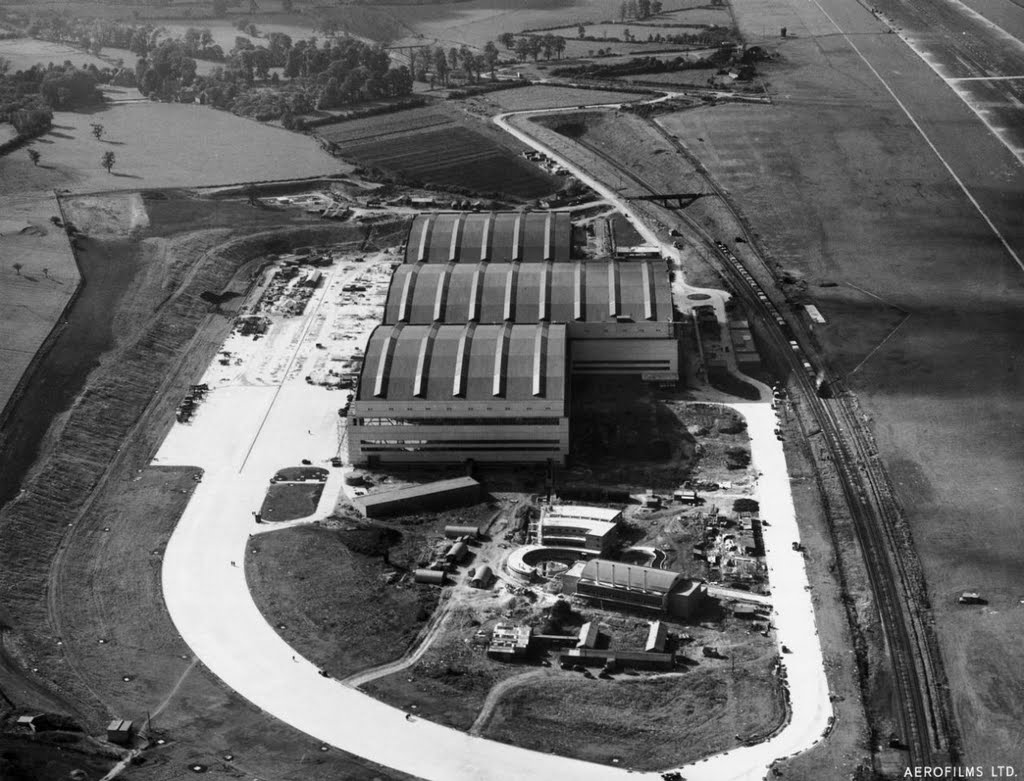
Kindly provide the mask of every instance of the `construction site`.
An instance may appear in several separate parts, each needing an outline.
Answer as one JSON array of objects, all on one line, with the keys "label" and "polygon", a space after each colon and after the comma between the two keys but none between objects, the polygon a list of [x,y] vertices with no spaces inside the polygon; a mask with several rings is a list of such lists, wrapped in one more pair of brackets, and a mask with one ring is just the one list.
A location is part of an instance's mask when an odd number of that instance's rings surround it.
[{"label": "construction site", "polygon": [[995,778],[1018,775],[1020,569],[1012,562],[1019,372],[1013,372],[1021,249],[1018,57],[1019,13],[947,2],[858,6],[827,0],[703,6],[453,3],[232,9],[140,6],[123,22],[102,1],[75,14],[14,1],[0,11],[0,339],[8,371],[0,382],[0,776],[6,781],[166,781],[196,774],[312,781],[523,779],[693,781],[892,779],[985,766]]},{"label": "construction site", "polygon": [[[438,723],[487,740],[635,770],[664,770],[730,749],[763,745],[791,723],[790,686],[782,661],[760,524],[751,437],[744,415],[725,405],[694,400],[676,388],[701,358],[687,354],[667,257],[624,257],[596,235],[625,235],[607,212],[584,206],[574,211],[392,213],[369,224],[305,230],[236,253],[244,275],[229,285],[196,291],[217,329],[205,343],[206,366],[185,372],[167,400],[173,414],[145,472],[157,486],[168,475],[187,487],[162,548],[160,588],[174,629],[222,681],[248,689],[251,673],[232,663],[239,680],[217,660],[236,659],[232,637],[262,637],[271,659],[287,650],[288,672],[345,687],[362,714],[372,701],[409,717],[403,724]],[[673,423],[660,432],[670,442],[657,487],[624,479],[593,501],[592,440],[572,434],[593,400],[614,400],[616,382],[643,386]],[[614,689],[622,686],[641,702],[671,700],[674,717],[659,726],[640,716],[615,744],[605,742],[605,725],[620,717]],[[130,750],[155,729],[127,701],[109,743]],[[561,702],[577,700],[586,720],[539,732],[533,724],[559,720]],[[648,752],[646,736],[690,734],[685,748]],[[386,606],[383,616],[364,609],[369,602]],[[283,214],[307,201],[291,196]]]}]

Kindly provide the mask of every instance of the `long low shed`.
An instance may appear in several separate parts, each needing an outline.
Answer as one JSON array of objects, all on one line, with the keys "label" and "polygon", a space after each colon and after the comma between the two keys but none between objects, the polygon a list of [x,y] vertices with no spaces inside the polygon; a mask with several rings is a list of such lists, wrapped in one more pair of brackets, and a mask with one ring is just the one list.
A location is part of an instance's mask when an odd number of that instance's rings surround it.
[{"label": "long low shed", "polygon": [[455,478],[369,494],[355,498],[353,503],[365,517],[380,517],[390,515],[414,513],[423,510],[431,510],[476,503],[482,497],[482,488],[479,482],[469,477]]},{"label": "long low shed", "polygon": [[579,665],[592,667],[610,665],[627,668],[649,670],[671,670],[674,666],[674,655],[670,653],[665,653],[638,651],[618,651],[610,649],[577,648],[565,651],[560,656],[560,663],[564,665]]}]

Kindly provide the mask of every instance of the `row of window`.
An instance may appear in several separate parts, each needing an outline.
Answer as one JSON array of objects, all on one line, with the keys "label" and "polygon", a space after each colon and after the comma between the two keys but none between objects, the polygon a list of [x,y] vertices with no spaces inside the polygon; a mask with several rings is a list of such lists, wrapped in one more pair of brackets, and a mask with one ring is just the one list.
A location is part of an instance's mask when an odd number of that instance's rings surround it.
[{"label": "row of window", "polygon": [[503,417],[481,418],[401,418],[370,417],[354,419],[354,425],[371,426],[443,426],[447,427],[476,425],[483,426],[558,426],[563,422],[563,418],[555,417],[531,418],[516,417],[512,418]]}]

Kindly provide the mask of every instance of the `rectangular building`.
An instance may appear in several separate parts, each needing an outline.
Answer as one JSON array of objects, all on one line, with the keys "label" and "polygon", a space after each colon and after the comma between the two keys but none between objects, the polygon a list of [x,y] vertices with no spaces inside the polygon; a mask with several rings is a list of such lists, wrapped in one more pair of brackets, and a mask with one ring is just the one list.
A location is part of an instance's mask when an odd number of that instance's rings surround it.
[{"label": "rectangular building", "polygon": [[482,488],[479,482],[469,477],[460,477],[452,479],[438,481],[368,494],[354,498],[353,503],[365,517],[380,517],[473,504],[481,500]]},{"label": "rectangular building", "polygon": [[661,671],[670,670],[674,667],[674,655],[670,653],[647,652],[605,649],[578,648],[564,651],[560,655],[560,661],[562,665],[574,666],[578,665],[589,667],[628,668],[642,670],[657,670]]},{"label": "rectangular building", "polygon": [[501,324],[565,323],[569,342],[569,366],[572,374],[606,374],[657,375],[659,379],[678,377],[679,350],[667,271],[662,262],[645,260],[631,263],[607,260],[563,263],[485,261],[442,264],[419,263],[400,266],[393,275],[385,306],[384,324]]},{"label": "rectangular building", "polygon": [[526,657],[530,646],[532,630],[530,626],[499,623],[493,628],[491,639],[487,649],[487,655],[492,658],[505,661]]},{"label": "rectangular building", "polygon": [[[680,573],[601,559],[593,559],[585,563],[574,584],[575,594],[604,608],[633,610],[641,612],[651,612],[680,617],[688,617],[695,614],[701,606],[706,595],[706,586],[702,583],[684,578]],[[563,578],[563,593],[571,582]]]},{"label": "rectangular building", "polygon": [[405,263],[477,263],[481,261],[507,262],[512,261],[535,262],[569,260],[571,252],[571,223],[569,213],[544,211],[540,212],[439,212],[420,214],[413,221],[407,238]]},{"label": "rectangular building", "polygon": [[647,639],[645,645],[645,652],[664,652],[667,640],[667,627],[661,620],[651,622]]},{"label": "rectangular building", "polygon": [[522,463],[552,461],[563,464],[569,448],[568,403],[565,371],[566,334],[564,325],[470,325],[399,325],[378,327],[370,337],[361,373],[358,393],[349,410],[348,445],[350,462],[359,464],[464,462],[468,460]]},{"label": "rectangular building", "polygon": [[617,528],[622,519],[622,511],[618,509],[570,505],[553,505],[543,509],[538,527],[537,542],[542,545],[585,549],[599,553],[606,553],[617,539]]}]

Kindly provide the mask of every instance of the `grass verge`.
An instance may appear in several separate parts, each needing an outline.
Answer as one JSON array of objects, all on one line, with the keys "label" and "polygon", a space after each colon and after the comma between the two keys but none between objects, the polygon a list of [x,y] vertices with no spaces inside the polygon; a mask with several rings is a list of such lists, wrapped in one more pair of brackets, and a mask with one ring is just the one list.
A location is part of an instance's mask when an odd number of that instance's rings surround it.
[{"label": "grass verge", "polygon": [[[246,573],[255,602],[265,617],[297,652],[338,678],[399,658],[415,638],[436,606],[438,591],[409,585],[388,584],[387,575],[394,571],[377,552],[381,546],[368,545],[364,534],[356,534],[347,545],[345,531],[316,527],[298,527],[255,536],[248,548]],[[383,548],[416,545],[417,532],[393,532],[393,546]]]}]

